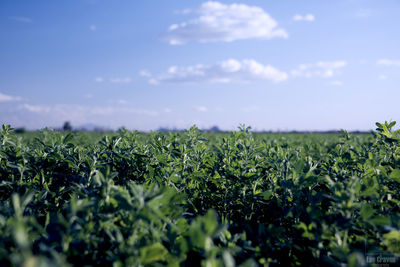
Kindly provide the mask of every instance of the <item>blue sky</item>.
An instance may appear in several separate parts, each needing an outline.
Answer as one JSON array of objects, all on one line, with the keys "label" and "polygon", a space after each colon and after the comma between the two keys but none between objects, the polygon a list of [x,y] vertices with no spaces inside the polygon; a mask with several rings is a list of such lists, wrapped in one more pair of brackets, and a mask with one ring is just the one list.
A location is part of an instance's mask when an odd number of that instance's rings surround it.
[{"label": "blue sky", "polygon": [[259,1],[193,1],[151,0],[143,1],[117,0],[113,1],[103,0],[38,1],[2,0],[0,6],[0,123],[32,129],[61,126],[67,119],[74,126],[93,124],[116,129],[124,125],[127,129],[155,130],[160,127],[185,128],[195,124],[201,128],[217,125],[224,130],[234,130],[241,122],[257,130],[326,130],[333,129],[366,130],[373,129],[375,121],[400,120],[399,98],[400,70],[400,2],[396,0],[347,0],[329,1],[307,0]]}]

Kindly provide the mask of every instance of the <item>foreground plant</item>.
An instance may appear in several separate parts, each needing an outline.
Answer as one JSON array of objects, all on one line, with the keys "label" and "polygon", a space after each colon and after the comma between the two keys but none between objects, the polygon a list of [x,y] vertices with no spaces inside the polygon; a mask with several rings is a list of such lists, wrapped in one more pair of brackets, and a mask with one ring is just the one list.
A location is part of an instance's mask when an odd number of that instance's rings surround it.
[{"label": "foreground plant", "polygon": [[0,265],[27,266],[109,265],[122,266],[193,266],[322,265],[342,265],[359,266],[377,262],[379,256],[395,263],[400,255],[400,198],[398,192],[400,184],[400,130],[394,131],[395,122],[377,123],[377,131],[370,135],[350,135],[345,131],[340,135],[255,135],[245,126],[229,134],[202,134],[195,126],[183,133],[162,133],[141,134],[124,130],[96,141],[94,135],[66,134],[45,130],[34,138],[16,135],[9,126],[3,126],[0,135]]}]

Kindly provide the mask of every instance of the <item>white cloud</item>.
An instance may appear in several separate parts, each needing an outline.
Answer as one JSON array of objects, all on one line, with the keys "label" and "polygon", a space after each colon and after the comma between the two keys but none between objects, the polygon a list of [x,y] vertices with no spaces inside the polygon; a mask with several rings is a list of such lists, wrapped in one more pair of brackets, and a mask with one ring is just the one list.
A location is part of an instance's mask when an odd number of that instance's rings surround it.
[{"label": "white cloud", "polygon": [[285,81],[288,77],[287,73],[281,71],[269,65],[264,65],[254,60],[250,59],[240,60],[230,59],[210,65],[198,64],[196,65],[183,67],[171,66],[167,71],[156,78],[149,79],[149,84],[170,83],[183,83],[206,82],[211,82],[228,83],[234,81],[244,81],[265,80],[269,80],[275,82],[280,82]]},{"label": "white cloud", "polygon": [[167,113],[171,113],[172,111],[172,109],[168,108],[164,108],[164,112]]},{"label": "white cloud", "polygon": [[89,26],[89,29],[92,31],[96,31],[97,29],[96,25],[93,24]]},{"label": "white cloud", "polygon": [[229,42],[237,40],[255,38],[261,39],[282,38],[288,38],[288,33],[283,29],[278,27],[278,23],[267,13],[262,8],[255,6],[250,6],[243,4],[232,4],[228,5],[212,1],[204,2],[197,10],[186,10],[185,13],[197,13],[198,17],[179,24],[174,24],[170,26],[164,37],[171,45],[175,45],[184,44],[190,41],[207,42],[215,42],[220,41]]},{"label": "white cloud", "polygon": [[336,86],[342,86],[343,84],[343,82],[338,80],[334,80],[336,81],[333,81],[329,84]]},{"label": "white cloud", "polygon": [[153,78],[149,80],[148,83],[152,85],[158,85],[159,83],[160,82],[156,79]]},{"label": "white cloud", "polygon": [[93,80],[95,80],[95,82],[99,82],[100,83],[104,81],[104,78],[102,77],[97,77]]},{"label": "white cloud", "polygon": [[293,20],[296,21],[306,21],[311,22],[315,20],[315,16],[312,14],[307,14],[303,15],[299,14],[297,14],[293,16]]},{"label": "white cloud", "polygon": [[11,102],[20,101],[21,99],[21,97],[17,96],[12,96],[1,93],[0,94],[0,103],[3,102]]},{"label": "white cloud", "polygon": [[70,121],[74,127],[86,124],[92,124],[108,128],[117,129],[123,125],[132,129],[146,130],[156,129],[166,119],[160,116],[168,116],[163,110],[164,107],[156,108],[148,107],[139,103],[136,105],[129,103],[125,105],[111,104],[107,103],[94,105],[76,104],[52,104],[30,103],[23,102],[21,103],[13,103],[5,105],[0,103],[0,121],[4,124],[10,124],[14,127],[25,127],[28,129],[37,129],[45,127],[58,127],[66,121]]},{"label": "white cloud", "polygon": [[[130,83],[132,81],[130,77],[116,77],[108,79],[109,82],[114,83]],[[94,79],[95,82],[101,83],[105,81],[105,78],[104,78],[100,76],[99,76]]]},{"label": "white cloud", "polygon": [[19,22],[27,23],[31,23],[34,21],[31,18],[19,16],[9,16],[11,17],[7,17],[11,20],[12,20]]},{"label": "white cloud", "polygon": [[338,72],[337,70],[346,66],[348,62],[344,61],[321,61],[316,63],[310,64],[303,64],[299,65],[297,69],[291,71],[292,76],[297,77],[304,77],[308,78],[315,77],[330,78],[337,74]]},{"label": "white cloud", "polygon": [[36,105],[24,104],[20,107],[24,109],[25,109],[30,112],[35,113],[49,113],[51,111],[51,107],[43,105]]},{"label": "white cloud", "polygon": [[139,73],[140,76],[145,77],[151,77],[151,73],[149,71],[145,70],[141,70]]},{"label": "white cloud", "polygon": [[378,79],[382,80],[386,80],[387,78],[387,76],[382,74],[383,75],[379,75],[378,78]]},{"label": "white cloud", "polygon": [[371,16],[372,14],[372,10],[370,9],[359,9],[356,13],[356,17],[362,18],[366,18]]},{"label": "white cloud", "polygon": [[347,65],[347,62],[345,61],[335,61],[327,62],[319,61],[321,62],[317,62],[316,65],[318,67],[326,69],[332,69],[341,68]]},{"label": "white cloud", "polygon": [[240,110],[247,113],[252,112],[258,111],[261,109],[257,106],[247,106],[249,107],[245,107]]},{"label": "white cloud", "polygon": [[50,114],[64,120],[71,119],[76,119],[83,116],[81,115],[87,116],[100,115],[100,116],[120,114],[122,113],[126,114],[130,114],[150,116],[159,116],[159,111],[138,108],[126,107],[104,106],[96,106],[92,107],[76,105],[36,105],[24,104],[19,106],[20,109],[23,109],[32,113],[43,114]]},{"label": "white cloud", "polygon": [[129,83],[131,82],[131,78],[127,77],[124,78],[118,77],[114,78],[111,78],[110,81],[112,83]]},{"label": "white cloud", "polygon": [[389,66],[400,67],[400,60],[395,60],[385,59],[381,59],[377,61],[377,64],[380,65],[385,66]]},{"label": "white cloud", "polygon": [[125,105],[129,103],[125,100],[123,99],[112,100],[112,99],[108,101],[108,103],[112,104]]},{"label": "white cloud", "polygon": [[201,112],[207,112],[208,110],[208,108],[204,106],[198,106],[194,107],[196,111]]},{"label": "white cloud", "polygon": [[187,9],[180,10],[176,10],[175,9],[174,14],[180,14],[185,15],[189,14],[193,12],[193,10],[189,8],[185,8]]}]

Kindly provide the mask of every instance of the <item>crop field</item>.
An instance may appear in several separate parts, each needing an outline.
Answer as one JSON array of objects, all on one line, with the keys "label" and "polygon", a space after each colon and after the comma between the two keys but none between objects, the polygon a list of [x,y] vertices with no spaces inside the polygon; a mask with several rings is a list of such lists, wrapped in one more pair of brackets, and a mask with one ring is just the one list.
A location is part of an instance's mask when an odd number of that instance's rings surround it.
[{"label": "crop field", "polygon": [[124,130],[111,134],[58,132],[47,130],[36,133],[17,134],[8,126],[3,126],[0,135],[0,266],[265,266],[362,266],[378,264],[399,264],[400,249],[400,131],[393,131],[395,122],[377,123],[377,129],[370,134],[354,135],[344,131],[340,134],[254,134],[245,126],[232,133],[203,133],[194,127],[182,133],[141,133]]}]

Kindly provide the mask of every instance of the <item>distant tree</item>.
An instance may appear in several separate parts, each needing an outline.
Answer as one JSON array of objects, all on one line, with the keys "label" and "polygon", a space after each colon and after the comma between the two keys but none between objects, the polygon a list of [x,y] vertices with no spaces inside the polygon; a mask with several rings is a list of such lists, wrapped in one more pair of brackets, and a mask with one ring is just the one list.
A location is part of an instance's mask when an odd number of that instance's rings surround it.
[{"label": "distant tree", "polygon": [[70,122],[68,121],[66,121],[63,126],[63,131],[72,131],[72,127]]},{"label": "distant tree", "polygon": [[120,127],[117,131],[118,133],[123,134],[128,134],[130,131],[125,127],[124,126]]},{"label": "distant tree", "polygon": [[167,129],[169,128],[163,127],[161,127],[156,131],[161,132],[168,132],[172,130]]},{"label": "distant tree", "polygon": [[21,128],[17,128],[13,131],[15,131],[15,133],[20,134],[22,134],[26,132],[26,129],[23,127],[19,127]]},{"label": "distant tree", "polygon": [[212,132],[221,132],[221,131],[218,126],[214,126],[212,127],[207,131]]}]

